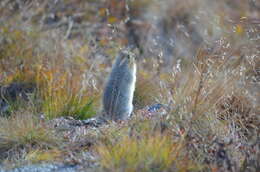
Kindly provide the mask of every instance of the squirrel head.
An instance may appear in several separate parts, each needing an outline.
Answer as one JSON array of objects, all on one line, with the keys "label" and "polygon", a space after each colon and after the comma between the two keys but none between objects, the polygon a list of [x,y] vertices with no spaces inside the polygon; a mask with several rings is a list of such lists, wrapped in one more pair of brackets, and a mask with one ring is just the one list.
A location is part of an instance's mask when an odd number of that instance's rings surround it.
[{"label": "squirrel head", "polygon": [[119,63],[119,65],[126,64],[130,65],[129,66],[129,67],[133,67],[136,63],[136,55],[130,51],[128,50],[122,50],[119,54],[119,60],[120,58]]}]

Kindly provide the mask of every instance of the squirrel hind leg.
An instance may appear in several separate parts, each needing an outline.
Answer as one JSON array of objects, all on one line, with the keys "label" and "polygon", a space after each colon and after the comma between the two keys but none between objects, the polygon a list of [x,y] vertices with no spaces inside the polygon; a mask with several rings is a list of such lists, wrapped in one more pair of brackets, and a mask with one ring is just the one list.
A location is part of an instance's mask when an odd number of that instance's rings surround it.
[{"label": "squirrel hind leg", "polygon": [[126,120],[130,118],[131,116],[132,111],[133,107],[128,107],[127,109],[123,109],[119,110],[119,112],[117,114],[117,118],[121,120]]}]

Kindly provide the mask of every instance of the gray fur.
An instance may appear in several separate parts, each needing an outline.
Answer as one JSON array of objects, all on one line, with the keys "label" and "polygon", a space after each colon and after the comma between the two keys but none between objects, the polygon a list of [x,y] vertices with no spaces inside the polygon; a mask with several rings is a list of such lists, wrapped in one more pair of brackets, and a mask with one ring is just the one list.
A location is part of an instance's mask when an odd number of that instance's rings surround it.
[{"label": "gray fur", "polygon": [[112,68],[112,71],[107,82],[104,90],[103,101],[103,109],[105,113],[105,116],[109,119],[117,121],[118,120],[125,120],[130,117],[131,114],[133,109],[132,101],[133,99],[133,93],[135,85],[136,77],[135,61],[133,61],[134,65],[130,65],[130,58],[135,58],[130,56],[127,52],[120,52]]}]

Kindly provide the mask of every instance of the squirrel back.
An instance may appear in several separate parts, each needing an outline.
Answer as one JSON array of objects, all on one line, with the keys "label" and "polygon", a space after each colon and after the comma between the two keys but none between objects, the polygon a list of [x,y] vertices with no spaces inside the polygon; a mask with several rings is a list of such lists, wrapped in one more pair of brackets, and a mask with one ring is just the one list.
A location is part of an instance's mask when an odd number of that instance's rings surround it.
[{"label": "squirrel back", "polygon": [[136,63],[134,55],[129,52],[125,51],[121,51],[116,59],[115,63],[113,65],[112,70],[109,77],[104,90],[103,99],[103,108],[105,117],[112,120],[124,120],[130,117],[131,114],[133,110],[133,106],[132,103],[134,94],[136,78]]}]

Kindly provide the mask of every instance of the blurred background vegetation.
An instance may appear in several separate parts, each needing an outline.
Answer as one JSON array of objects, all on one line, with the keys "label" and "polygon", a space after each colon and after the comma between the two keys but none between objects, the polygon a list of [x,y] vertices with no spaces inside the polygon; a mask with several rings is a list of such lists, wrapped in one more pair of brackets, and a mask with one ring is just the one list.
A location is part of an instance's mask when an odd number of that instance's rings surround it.
[{"label": "blurred background vegetation", "polygon": [[[149,171],[150,167],[160,171],[170,171],[174,169],[199,171],[203,169],[220,170],[245,170],[249,165],[259,169],[259,155],[260,73],[260,3],[256,0],[220,0],[216,1],[208,0],[52,0],[1,0],[0,5],[0,85],[4,88],[13,83],[19,83],[28,84],[34,88],[25,103],[14,104],[10,108],[8,113],[19,114],[22,108],[34,114],[43,114],[48,119],[64,116],[72,116],[77,119],[86,119],[99,113],[101,108],[100,99],[105,81],[118,50],[127,46],[135,47],[138,51],[138,78],[134,101],[136,116],[142,116],[137,110],[155,103],[161,103],[167,106],[167,115],[155,123],[144,120],[142,125],[134,118],[126,128],[135,136],[118,138],[114,136],[104,138],[105,142],[95,149],[101,156],[101,166],[106,170],[132,171],[137,170]],[[7,142],[14,134],[19,142],[23,141],[21,145],[34,144],[39,145],[36,152],[41,152],[42,144],[38,144],[45,136],[44,126],[40,125],[39,132],[39,138],[33,137],[27,142],[23,139],[30,130],[25,128],[21,138],[19,133],[12,133],[6,138]],[[215,144],[216,139],[221,140],[232,140],[227,151],[230,157],[219,158],[218,152],[224,147],[219,146],[214,151],[209,147]],[[258,151],[249,156],[251,149],[258,142]],[[162,135],[157,133],[158,128],[167,128],[167,132]],[[9,124],[14,127],[20,121],[15,118]],[[58,142],[52,136],[46,136],[48,142]],[[134,159],[127,150],[126,143],[133,151],[131,155],[138,157]],[[242,152],[236,149],[239,145],[243,145],[246,151]],[[204,148],[193,146],[197,143],[206,144]],[[31,128],[39,122],[31,120]],[[4,133],[7,126],[0,128],[0,132]],[[121,132],[125,132],[125,127],[119,127]],[[165,149],[154,149],[159,145]],[[6,149],[6,142],[2,147]],[[1,93],[2,98],[7,96]],[[155,158],[149,161],[150,156]],[[132,127],[137,131],[133,132]],[[112,133],[113,129],[107,132]]]}]

